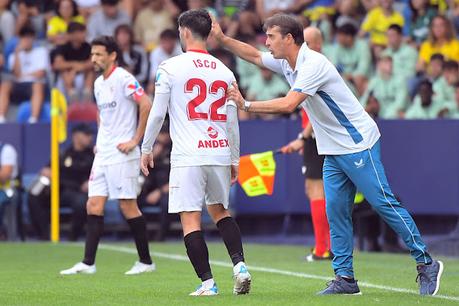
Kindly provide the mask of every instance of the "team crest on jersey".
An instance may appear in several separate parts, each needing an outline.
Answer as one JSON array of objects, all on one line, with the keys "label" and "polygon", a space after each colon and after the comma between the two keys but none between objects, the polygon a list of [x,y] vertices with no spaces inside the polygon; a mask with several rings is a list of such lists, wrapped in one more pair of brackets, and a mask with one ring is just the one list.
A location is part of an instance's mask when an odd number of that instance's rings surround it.
[{"label": "team crest on jersey", "polygon": [[210,127],[207,129],[207,133],[210,138],[214,139],[218,137],[218,131],[211,127]]}]

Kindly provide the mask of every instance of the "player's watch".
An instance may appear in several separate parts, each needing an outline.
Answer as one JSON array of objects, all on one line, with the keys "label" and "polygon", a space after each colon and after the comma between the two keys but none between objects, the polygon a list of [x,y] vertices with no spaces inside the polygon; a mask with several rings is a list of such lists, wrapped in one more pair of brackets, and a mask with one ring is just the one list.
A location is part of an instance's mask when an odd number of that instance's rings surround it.
[{"label": "player's watch", "polygon": [[244,105],[243,105],[245,113],[246,112],[248,112],[251,105],[251,102],[246,100],[244,100]]}]

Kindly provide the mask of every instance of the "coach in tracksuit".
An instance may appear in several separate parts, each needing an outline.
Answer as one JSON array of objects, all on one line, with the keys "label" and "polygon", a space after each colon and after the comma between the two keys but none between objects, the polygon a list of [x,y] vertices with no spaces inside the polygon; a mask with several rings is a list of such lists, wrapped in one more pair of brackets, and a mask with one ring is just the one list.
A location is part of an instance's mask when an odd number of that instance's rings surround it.
[{"label": "coach in tracksuit", "polygon": [[243,99],[236,85],[228,91],[228,99],[234,100],[240,108],[249,112],[268,113],[293,112],[300,104],[308,114],[316,137],[318,153],[325,156],[323,174],[326,202],[326,209],[330,227],[332,250],[335,256],[332,263],[336,277],[320,294],[361,294],[354,276],[353,265],[353,230],[351,214],[356,189],[360,190],[379,214],[403,239],[417,265],[420,294],[427,295],[435,295],[439,288],[439,282],[443,269],[443,263],[432,259],[428,252],[414,221],[407,211],[395,198],[388,184],[380,157],[380,133],[376,124],[365,111],[332,64],[321,54],[309,49],[304,42],[302,26],[293,17],[283,14],[278,14],[266,19],[264,26],[267,36],[266,45],[270,52],[262,52],[248,45],[225,36],[217,24],[213,24],[213,36],[227,49],[246,60],[284,75],[292,88],[286,97],[265,101],[248,102]]}]

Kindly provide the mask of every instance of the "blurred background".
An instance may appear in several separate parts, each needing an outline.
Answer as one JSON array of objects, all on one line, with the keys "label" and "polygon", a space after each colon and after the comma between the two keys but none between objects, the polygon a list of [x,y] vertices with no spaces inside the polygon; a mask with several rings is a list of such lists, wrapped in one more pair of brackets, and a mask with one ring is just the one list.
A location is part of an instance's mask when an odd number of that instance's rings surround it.
[{"label": "blurred background", "polygon": [[[157,67],[164,60],[181,53],[176,21],[182,10],[205,7],[220,23],[226,34],[263,50],[265,38],[262,28],[263,20],[278,12],[293,13],[305,27],[312,26],[319,28],[323,36],[322,51],[336,67],[365,108],[376,120],[382,132],[382,155],[393,190],[412,214],[431,248],[439,254],[459,256],[459,39],[459,0],[339,0],[214,0],[78,0],[20,1],[0,0],[0,240],[49,240],[50,208],[50,91],[54,86],[64,93],[68,102],[68,139],[60,148],[60,207],[62,240],[83,240],[87,183],[93,157],[93,145],[97,130],[97,109],[93,95],[94,72],[90,60],[90,41],[100,35],[114,35],[121,49],[126,67],[143,85],[149,95],[154,96],[154,81]],[[313,236],[309,203],[305,195],[301,155],[276,155],[277,168],[273,195],[248,198],[239,186],[232,187],[231,206],[246,241],[313,245]],[[182,239],[177,216],[167,214],[169,159],[171,142],[165,125],[154,148],[156,169],[147,177],[139,177],[139,204],[147,217],[150,240],[173,240]],[[285,116],[240,113],[241,155],[278,149],[296,137],[301,128],[301,116],[299,111]],[[235,72],[240,87],[247,99],[269,99],[285,95],[289,87],[282,77],[236,58],[209,37],[209,50]],[[363,250],[401,252],[399,243],[364,201],[357,201],[354,217],[357,247]],[[114,201],[106,205],[105,235],[115,240],[128,238],[128,228]],[[216,233],[209,217],[202,220],[211,238]]]}]

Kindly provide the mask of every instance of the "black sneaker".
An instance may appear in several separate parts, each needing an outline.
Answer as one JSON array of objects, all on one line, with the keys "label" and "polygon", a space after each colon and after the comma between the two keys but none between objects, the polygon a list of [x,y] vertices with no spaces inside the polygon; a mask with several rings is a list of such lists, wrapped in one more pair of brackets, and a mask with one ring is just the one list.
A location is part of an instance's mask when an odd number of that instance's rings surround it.
[{"label": "black sneaker", "polygon": [[436,295],[439,289],[440,285],[440,280],[443,270],[444,264],[440,261],[434,261],[429,265],[418,265],[417,268],[418,274],[416,280],[417,284],[418,283],[420,295]]},{"label": "black sneaker", "polygon": [[327,288],[317,293],[319,295],[339,294],[352,295],[361,295],[361,293],[357,283],[357,280],[354,280],[354,282],[348,282],[341,277],[342,276],[337,275],[335,280],[333,280],[327,283]]}]

